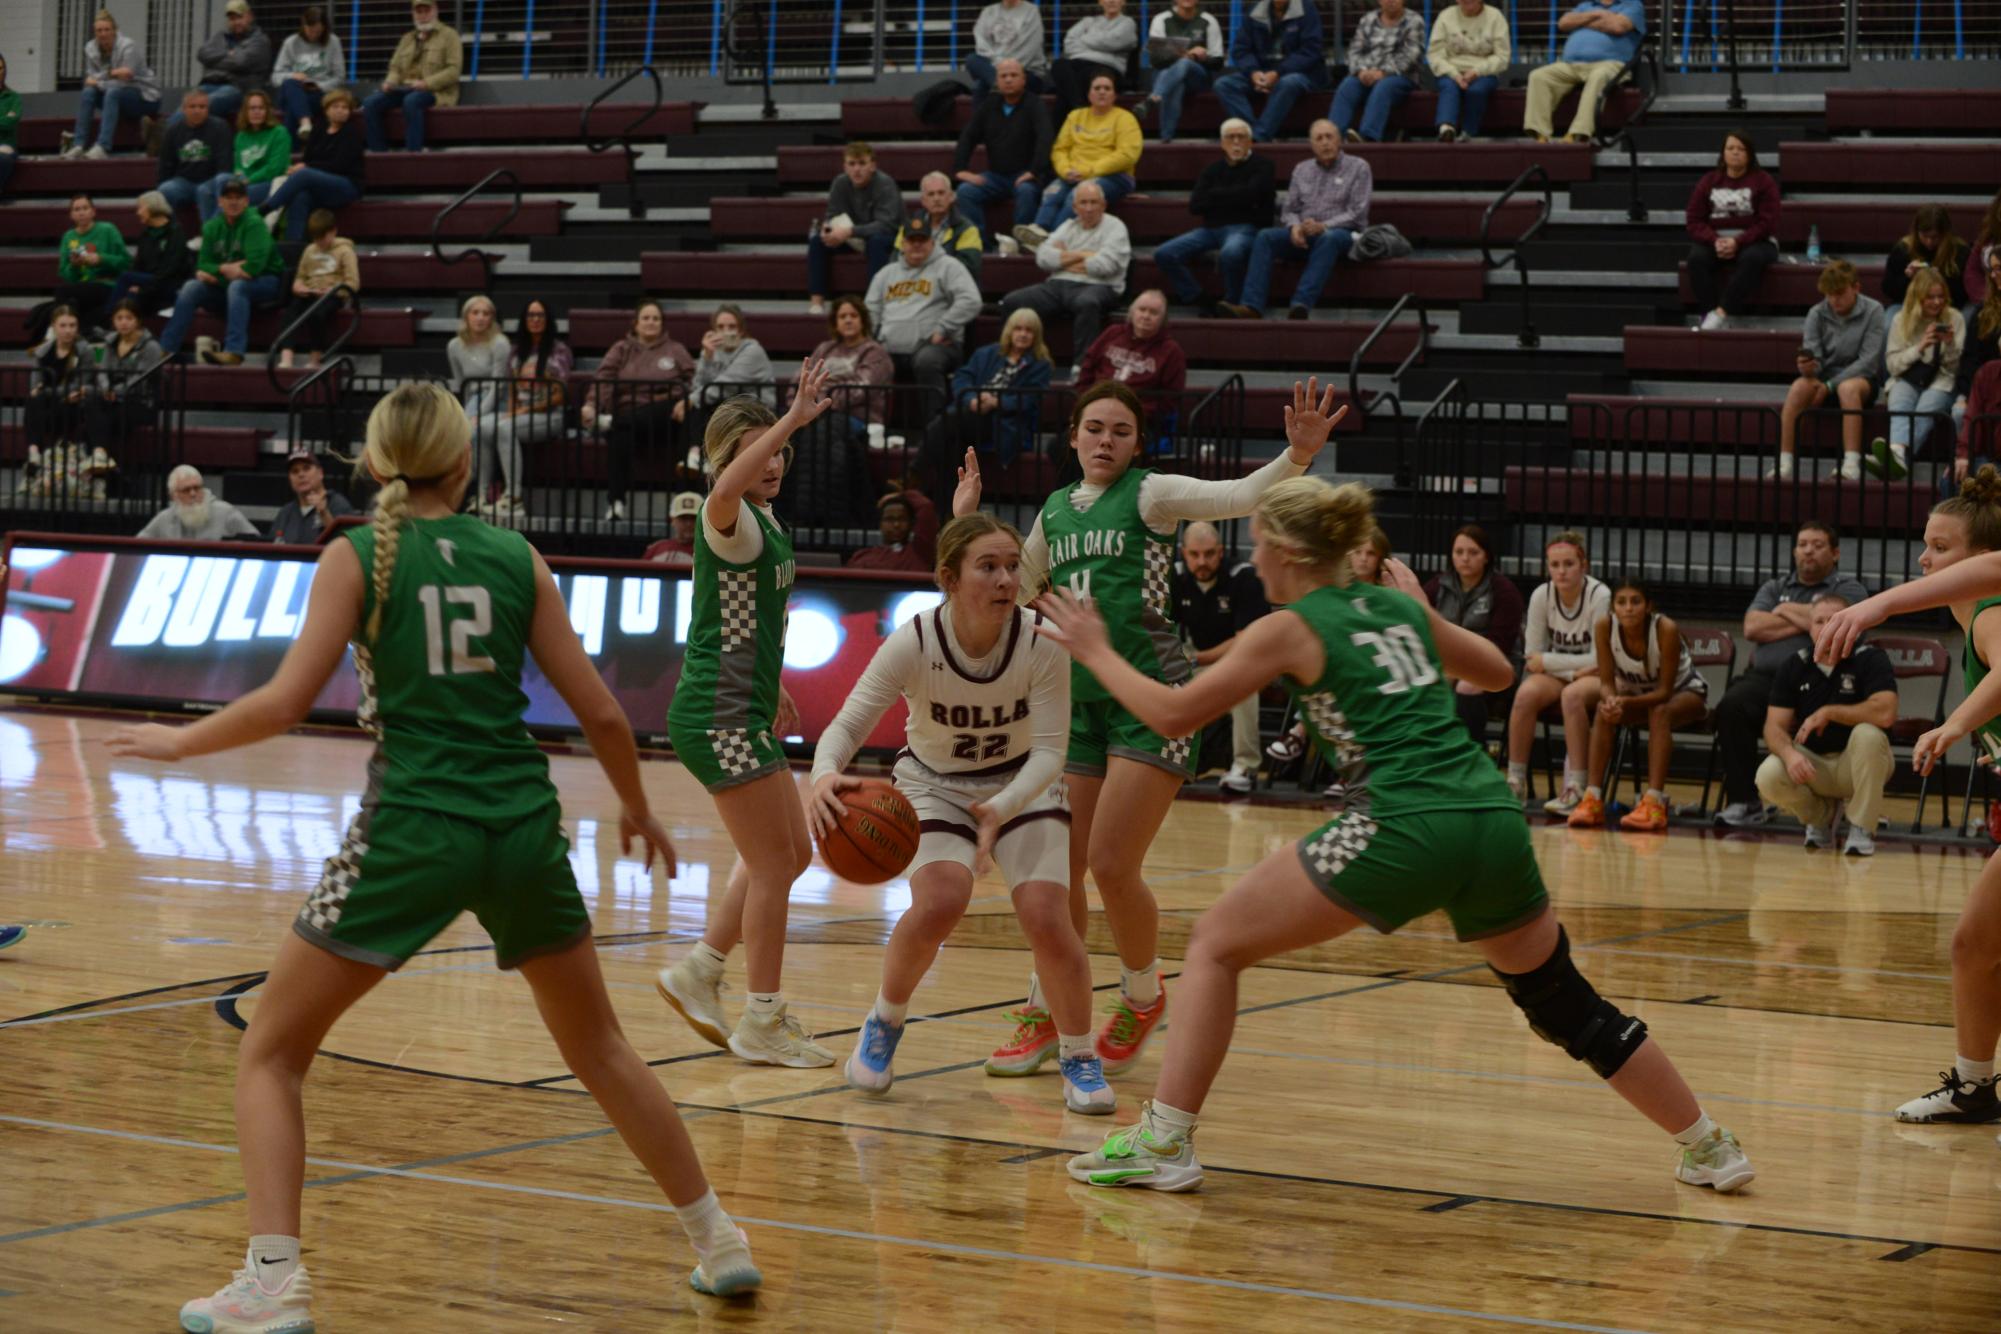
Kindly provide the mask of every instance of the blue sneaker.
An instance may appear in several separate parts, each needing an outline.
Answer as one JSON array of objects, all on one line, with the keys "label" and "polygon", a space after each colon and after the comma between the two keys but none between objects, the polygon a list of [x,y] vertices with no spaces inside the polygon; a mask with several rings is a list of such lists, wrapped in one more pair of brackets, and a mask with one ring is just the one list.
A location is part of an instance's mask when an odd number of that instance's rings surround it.
[{"label": "blue sneaker", "polygon": [[892,1026],[886,1023],[871,1009],[859,1035],[856,1046],[845,1066],[845,1077],[853,1087],[865,1093],[879,1095],[887,1091],[894,1080],[892,1064],[894,1054],[904,1032],[905,1025]]},{"label": "blue sneaker", "polygon": [[1088,1115],[1110,1114],[1115,1108],[1116,1094],[1104,1077],[1101,1059],[1094,1053],[1063,1057],[1060,1063],[1065,1104],[1071,1111]]},{"label": "blue sneaker", "polygon": [[18,925],[0,925],[0,949],[5,949],[17,943],[25,936],[26,927]]}]

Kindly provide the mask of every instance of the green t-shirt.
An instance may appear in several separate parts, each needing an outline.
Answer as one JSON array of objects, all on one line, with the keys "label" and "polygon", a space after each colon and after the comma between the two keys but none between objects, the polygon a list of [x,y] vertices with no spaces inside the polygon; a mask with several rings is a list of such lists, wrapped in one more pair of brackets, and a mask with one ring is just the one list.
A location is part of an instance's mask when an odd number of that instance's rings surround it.
[{"label": "green t-shirt", "polygon": [[0,145],[17,148],[19,122],[22,114],[20,94],[10,88],[0,88]]},{"label": "green t-shirt", "polygon": [[706,522],[697,522],[692,581],[694,599],[681,671],[668,711],[668,721],[676,726],[716,730],[769,730],[775,718],[785,642],[788,599],[797,574],[792,541],[772,516],[747,500],[742,503],[740,522],[756,522],[762,531],[762,546],[755,560],[739,564],[724,561],[709,544]]},{"label": "green t-shirt", "polygon": [[[1108,628],[1112,644],[1123,659],[1150,678],[1178,686],[1192,677],[1192,666],[1170,614],[1175,532],[1150,530],[1144,523],[1139,506],[1141,488],[1151,469],[1133,467],[1113,483],[1080,513],[1072,504],[1076,486],[1054,492],[1046,501],[1039,520],[1049,549],[1050,583],[1094,602]],[[1110,695],[1089,671],[1073,663],[1072,703],[1104,700]]]},{"label": "green t-shirt", "polygon": [[275,124],[261,131],[240,130],[235,134],[233,154],[234,173],[250,184],[278,179],[286,174],[289,168],[293,149],[291,137],[283,125]]},{"label": "green t-shirt", "polygon": [[225,214],[220,212],[203,224],[198,269],[219,277],[221,264],[229,262],[242,262],[250,278],[283,273],[283,259],[263,219],[254,208],[247,207],[234,226],[230,224]]},{"label": "green t-shirt", "polygon": [[420,808],[490,825],[511,824],[557,801],[546,760],[522,721],[530,700],[520,684],[536,596],[532,549],[524,537],[465,514],[435,519],[406,518],[399,528],[396,559],[378,638],[366,643],[366,623],[375,603],[372,577],[375,537],[372,527],[355,527],[344,534],[360,558],[366,596],[353,657],[361,686],[360,723],[378,739],[369,768],[369,798],[374,804]]},{"label": "green t-shirt", "polygon": [[[1976,649],[1973,631],[1982,613],[1990,607],[2001,606],[2001,596],[1979,600],[1968,620],[1962,648],[1962,670],[1965,690],[1970,694],[1988,675],[1991,666],[1981,663]],[[1975,728],[1971,738],[1990,762],[2001,761],[2001,715],[1984,721]]]},{"label": "green t-shirt", "polygon": [[[73,228],[64,234],[59,251],[59,274],[61,281],[72,283],[90,282],[110,284],[129,267],[129,254],[122,236],[112,224],[99,220],[81,234]],[[93,267],[82,264],[77,257],[79,251],[86,246],[94,246],[101,261]]]},{"label": "green t-shirt", "polygon": [[1424,606],[1395,590],[1373,585],[1322,586],[1286,609],[1304,619],[1322,641],[1326,659],[1321,678],[1307,687],[1285,678],[1320,752],[1339,770],[1347,787],[1347,811],[1378,818],[1432,811],[1521,807],[1500,772],[1470,737],[1455,711],[1451,686],[1444,680]]}]

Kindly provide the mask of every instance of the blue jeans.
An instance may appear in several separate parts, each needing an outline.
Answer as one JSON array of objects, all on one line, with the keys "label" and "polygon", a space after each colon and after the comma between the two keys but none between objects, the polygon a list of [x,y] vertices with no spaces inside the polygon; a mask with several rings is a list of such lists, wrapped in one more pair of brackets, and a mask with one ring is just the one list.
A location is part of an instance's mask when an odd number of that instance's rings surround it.
[{"label": "blue jeans", "polygon": [[1268,143],[1276,138],[1293,106],[1302,95],[1322,85],[1311,76],[1303,73],[1290,73],[1282,76],[1267,96],[1265,111],[1261,116],[1254,116],[1249,99],[1253,90],[1249,77],[1239,72],[1231,72],[1215,80],[1214,91],[1229,116],[1240,118],[1252,124],[1254,140]]},{"label": "blue jeans", "polygon": [[1302,249],[1292,244],[1288,227],[1276,226],[1259,232],[1244,283],[1242,304],[1260,312],[1268,303],[1268,293],[1273,265],[1281,258],[1305,259],[1305,265],[1290,305],[1310,308],[1314,306],[1334,271],[1338,261],[1352,246],[1354,233],[1347,229],[1329,229],[1310,239],[1308,248]]},{"label": "blue jeans", "polygon": [[[973,84],[973,99],[976,104],[994,90],[996,78],[995,63],[983,56],[975,54],[966,59],[965,72]],[[1039,94],[1047,90],[1047,84],[1043,78],[1033,71],[1025,71],[1027,93]]]},{"label": "blue jeans", "polygon": [[1437,83],[1437,126],[1453,126],[1460,137],[1476,137],[1480,131],[1489,99],[1498,84],[1497,77],[1489,75],[1477,77],[1462,91],[1454,79],[1442,78]]},{"label": "blue jeans", "polygon": [[302,81],[293,77],[279,84],[275,94],[283,125],[296,138],[300,119],[311,119],[317,124],[320,120],[323,92],[307,88]]},{"label": "blue jeans", "polygon": [[1955,401],[1952,389],[1939,390],[1927,388],[1921,392],[1901,379],[1892,378],[1889,383],[1886,404],[1890,412],[1888,438],[1891,443],[1905,446],[1909,456],[1913,456],[1924,447],[1936,423],[1936,416],[1950,413]]},{"label": "blue jeans", "polygon": [[311,213],[318,209],[336,210],[354,202],[361,197],[361,187],[349,178],[316,168],[303,167],[277,181],[264,200],[266,211],[287,210],[285,236],[288,241],[299,241],[305,239],[307,222]]},{"label": "blue jeans", "polygon": [[[243,100],[243,92],[231,84],[202,84],[199,89],[208,96],[210,103],[210,114],[227,122],[233,122]],[[181,124],[183,118],[178,108],[165,124],[169,128]]]},{"label": "blue jeans", "polygon": [[1223,281],[1223,300],[1235,304],[1241,299],[1247,270],[1259,231],[1253,224],[1244,223],[1213,227],[1201,227],[1182,234],[1156,248],[1154,258],[1168,286],[1173,299],[1184,304],[1197,302],[1201,287],[1188,268],[1190,261],[1211,251],[1218,251],[1218,265]]},{"label": "blue jeans", "polygon": [[18,154],[12,151],[0,151],[0,193],[4,193],[12,176],[18,160]]},{"label": "blue jeans", "polygon": [[[1046,187],[1035,223],[1044,230],[1053,231],[1074,216],[1072,196],[1076,187],[1086,181],[1073,183],[1059,179]],[[1085,179],[1094,182],[1102,189],[1108,210],[1136,187],[1132,175],[1122,174]]]},{"label": "blue jeans", "polygon": [[958,207],[962,216],[980,225],[988,247],[992,247],[995,233],[985,225],[988,203],[1012,198],[1014,203],[1013,225],[1017,226],[1033,222],[1039,206],[1041,187],[1033,179],[1018,184],[998,172],[986,171],[980,183],[959,183],[956,189]]},{"label": "blue jeans", "polygon": [[109,89],[86,86],[80,90],[73,142],[79,148],[90,146],[92,118],[101,112],[101,125],[95,144],[108,152],[112,149],[115,133],[121,117],[158,116],[161,103],[156,99],[148,102],[137,87],[125,85]]},{"label": "blue jeans", "polygon": [[1197,61],[1183,58],[1156,72],[1150,95],[1160,99],[1158,137],[1161,142],[1171,141],[1175,137],[1185,98],[1188,94],[1208,91],[1213,84],[1209,70]]},{"label": "blue jeans", "polygon": [[402,109],[405,121],[405,147],[412,152],[423,150],[426,130],[426,111],[436,103],[436,95],[430,91],[399,88],[394,90],[378,91],[367,98],[363,104],[368,150],[372,152],[385,152],[389,150],[386,128],[387,114],[398,107]]},{"label": "blue jeans", "polygon": [[203,184],[191,181],[184,177],[174,176],[158,184],[155,188],[167,201],[170,207],[177,212],[198,208],[198,197]]},{"label": "blue jeans", "polygon": [[1388,128],[1390,117],[1409,95],[1415,85],[1411,80],[1399,75],[1387,74],[1372,87],[1365,87],[1357,76],[1351,75],[1344,79],[1335,91],[1329,117],[1344,134],[1356,124],[1357,109],[1361,111],[1358,132],[1365,141],[1381,142]]},{"label": "blue jeans", "polygon": [[[832,257],[847,246],[830,248],[824,245],[817,231],[808,239],[808,287],[810,296],[823,298],[829,295]],[[893,253],[894,232],[885,232],[862,238],[867,262],[867,275],[862,286],[866,285],[890,259]]]},{"label": "blue jeans", "polygon": [[267,274],[256,278],[208,284],[195,277],[184,284],[176,300],[173,314],[161,336],[161,348],[169,357],[177,354],[197,313],[205,309],[225,314],[227,323],[223,350],[240,355],[247,349],[249,324],[254,308],[278,305],[284,290],[283,280],[279,274]]},{"label": "blue jeans", "polygon": [[[198,214],[204,223],[219,213],[219,200],[222,187],[231,177],[232,173],[225,171],[218,173],[195,188],[195,202]],[[251,207],[258,207],[266,200],[273,187],[273,182],[263,181],[247,184],[247,198]]]},{"label": "blue jeans", "polygon": [[138,300],[146,309],[146,314],[150,316],[158,307],[158,301],[148,303],[146,295],[156,281],[153,275],[144,271],[130,270],[119,275],[112,285],[111,307],[126,299]]}]

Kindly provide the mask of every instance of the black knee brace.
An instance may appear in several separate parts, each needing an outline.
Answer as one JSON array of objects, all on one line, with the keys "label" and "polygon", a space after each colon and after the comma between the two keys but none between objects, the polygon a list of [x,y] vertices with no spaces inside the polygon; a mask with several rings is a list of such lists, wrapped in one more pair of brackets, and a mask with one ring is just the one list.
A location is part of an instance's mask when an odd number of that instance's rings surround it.
[{"label": "black knee brace", "polygon": [[1550,958],[1533,971],[1519,975],[1495,971],[1515,1004],[1524,1012],[1534,1033],[1590,1066],[1602,1079],[1614,1075],[1643,1043],[1648,1032],[1643,1020],[1627,1015],[1598,995],[1591,983],[1580,974],[1571,959],[1567,934],[1560,926],[1558,943]]}]

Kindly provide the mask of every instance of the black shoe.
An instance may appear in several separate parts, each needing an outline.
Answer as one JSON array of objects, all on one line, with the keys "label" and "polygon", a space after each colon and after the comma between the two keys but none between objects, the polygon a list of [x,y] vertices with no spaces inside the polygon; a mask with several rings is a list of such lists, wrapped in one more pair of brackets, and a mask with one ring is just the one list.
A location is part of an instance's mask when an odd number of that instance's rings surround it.
[{"label": "black shoe", "polygon": [[1997,1081],[1991,1078],[1977,1083],[1960,1079],[1956,1069],[1940,1073],[1941,1086],[1931,1093],[1900,1106],[1895,1112],[1896,1120],[1913,1123],[1941,1123],[1984,1124],[2001,1121],[2001,1097],[1997,1097]]},{"label": "black shoe", "polygon": [[1288,319],[1296,321],[1303,321],[1310,318],[1311,313],[1308,307],[1300,305],[1294,305],[1289,308]]}]

